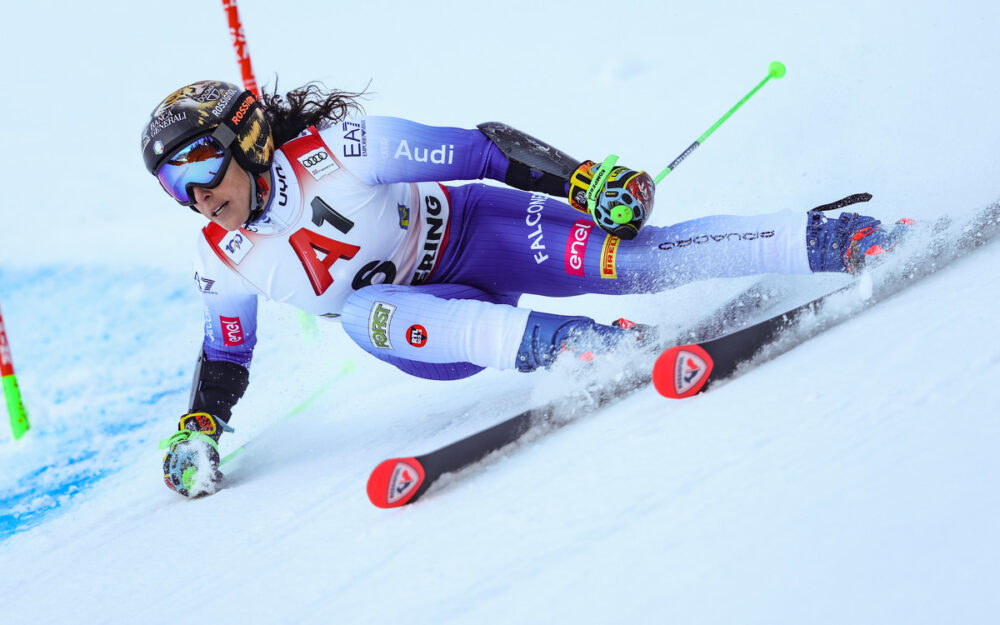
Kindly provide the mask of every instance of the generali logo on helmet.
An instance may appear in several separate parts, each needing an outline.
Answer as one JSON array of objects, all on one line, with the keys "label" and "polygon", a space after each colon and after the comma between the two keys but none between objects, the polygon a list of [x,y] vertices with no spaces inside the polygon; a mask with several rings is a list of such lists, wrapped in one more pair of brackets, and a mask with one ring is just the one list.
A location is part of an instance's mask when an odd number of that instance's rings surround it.
[{"label": "generali logo on helmet", "polygon": [[150,122],[148,129],[150,136],[154,137],[162,131],[175,123],[182,121],[187,119],[187,113],[183,112],[176,114],[168,111],[157,117]]}]

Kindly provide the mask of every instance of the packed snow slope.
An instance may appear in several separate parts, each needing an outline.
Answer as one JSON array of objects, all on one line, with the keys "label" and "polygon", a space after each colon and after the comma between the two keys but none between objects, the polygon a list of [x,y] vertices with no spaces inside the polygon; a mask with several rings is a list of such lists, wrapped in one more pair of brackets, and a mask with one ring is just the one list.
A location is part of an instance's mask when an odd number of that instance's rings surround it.
[{"label": "packed snow slope", "polygon": [[[0,54],[6,88],[0,107],[7,184],[0,191],[0,300],[33,429],[17,443],[0,427],[0,603],[3,623],[735,623],[992,623],[998,614],[1000,345],[993,334],[1000,301],[1000,244],[986,246],[877,306],[703,396],[674,404],[647,390],[502,456],[397,511],[376,510],[364,494],[368,472],[384,458],[424,453],[555,396],[574,382],[565,370],[526,375],[490,372],[453,384],[418,381],[364,355],[334,323],[311,330],[288,308],[265,303],[250,389],[236,411],[222,453],[252,441],[230,468],[225,491],[188,502],[162,486],[158,444],[184,410],[201,330],[201,310],[191,279],[192,250],[201,220],[166,197],[141,166],[138,135],[151,107],[172,89],[197,79],[239,80],[220,5],[191,0],[162,4],[96,0],[57,6],[26,2],[7,5]],[[653,223],[664,224],[704,215],[808,208],[863,190],[876,196],[863,210],[885,218],[962,218],[1000,198],[997,3],[988,2],[743,2],[406,3],[242,2],[240,7],[258,79],[285,90],[314,79],[347,90],[370,89],[367,112],[462,127],[499,119],[583,159],[619,154],[623,162],[658,172],[781,60],[789,66],[660,185]],[[674,331],[694,325],[716,305],[754,282],[750,278],[694,284],[656,296],[523,301],[542,310],[655,321]],[[841,278],[808,277],[783,284],[802,296]]]}]

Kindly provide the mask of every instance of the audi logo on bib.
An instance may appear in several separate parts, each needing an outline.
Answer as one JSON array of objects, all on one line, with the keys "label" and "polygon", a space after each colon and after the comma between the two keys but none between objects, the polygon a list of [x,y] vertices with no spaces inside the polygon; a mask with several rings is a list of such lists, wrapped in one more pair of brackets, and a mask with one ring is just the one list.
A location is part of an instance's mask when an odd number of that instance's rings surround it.
[{"label": "audi logo on bib", "polygon": [[328,158],[328,154],[325,152],[321,152],[303,160],[302,163],[305,167],[311,167],[315,165]]},{"label": "audi logo on bib", "polygon": [[336,161],[330,155],[327,150],[321,147],[310,151],[297,158],[298,162],[305,168],[314,179],[318,180],[327,175],[336,171],[340,168]]}]

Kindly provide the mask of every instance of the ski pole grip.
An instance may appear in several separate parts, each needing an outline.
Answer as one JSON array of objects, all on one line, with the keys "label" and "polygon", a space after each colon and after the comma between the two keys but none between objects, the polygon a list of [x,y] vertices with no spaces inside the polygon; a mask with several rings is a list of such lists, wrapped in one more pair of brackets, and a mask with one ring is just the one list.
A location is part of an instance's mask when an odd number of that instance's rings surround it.
[{"label": "ski pole grip", "polygon": [[591,216],[596,220],[596,211],[597,199],[605,185],[610,174],[619,157],[617,155],[611,154],[605,159],[598,168],[587,190],[587,203]]}]

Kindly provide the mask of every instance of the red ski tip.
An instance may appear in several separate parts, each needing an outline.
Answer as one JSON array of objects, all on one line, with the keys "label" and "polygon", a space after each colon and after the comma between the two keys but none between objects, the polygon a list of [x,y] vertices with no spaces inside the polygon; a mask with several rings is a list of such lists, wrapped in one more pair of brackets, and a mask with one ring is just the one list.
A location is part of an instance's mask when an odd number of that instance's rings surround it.
[{"label": "red ski tip", "polygon": [[376,506],[382,508],[389,508],[402,506],[410,502],[425,479],[425,472],[419,461],[415,458],[395,458],[381,462],[373,471],[368,481],[367,490],[370,501]]},{"label": "red ski tip", "polygon": [[699,345],[693,344],[683,346],[673,347],[663,352],[656,361],[653,371],[653,384],[657,391],[664,396],[677,399],[689,397],[699,393],[708,381],[714,366],[711,356]]}]

